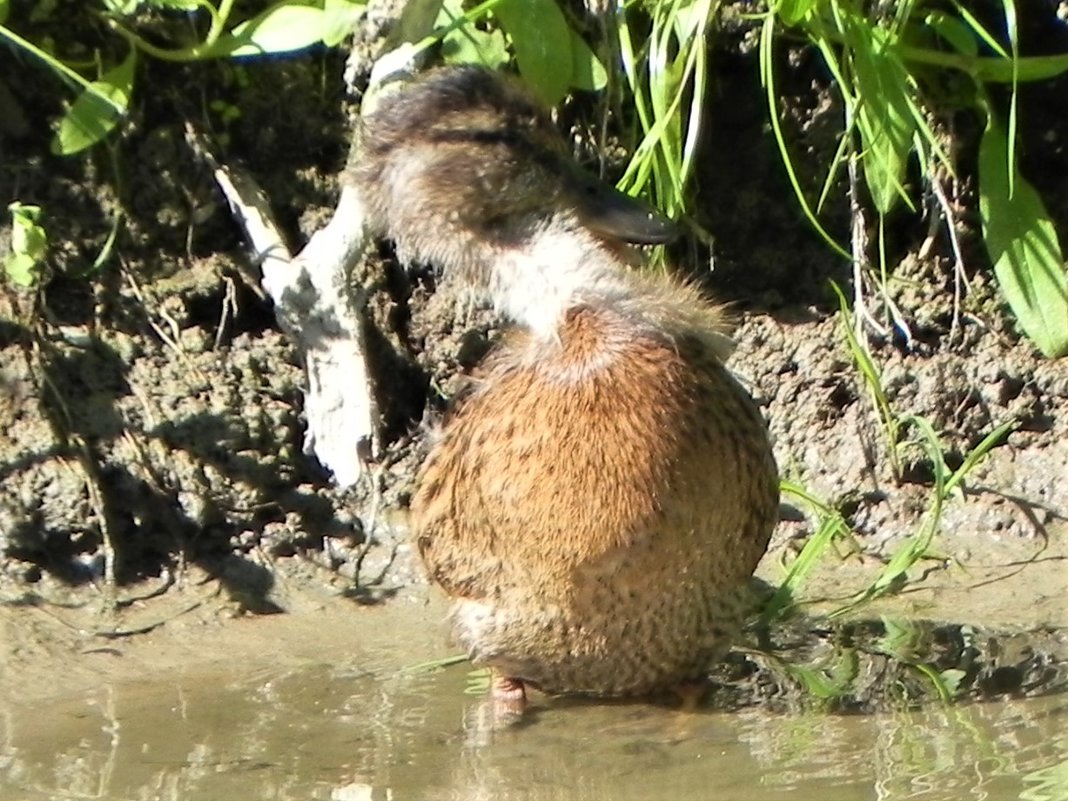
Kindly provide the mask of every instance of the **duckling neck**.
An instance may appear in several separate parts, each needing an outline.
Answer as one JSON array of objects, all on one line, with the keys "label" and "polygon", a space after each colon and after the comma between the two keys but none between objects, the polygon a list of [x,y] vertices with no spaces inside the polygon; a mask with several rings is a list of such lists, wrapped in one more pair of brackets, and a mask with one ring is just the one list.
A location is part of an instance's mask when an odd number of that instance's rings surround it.
[{"label": "duckling neck", "polygon": [[598,240],[584,232],[547,230],[536,235],[521,248],[506,250],[496,259],[490,273],[489,294],[497,309],[529,330],[535,337],[543,339],[555,338],[559,325],[568,310],[583,303],[611,300],[626,293],[625,264]]}]

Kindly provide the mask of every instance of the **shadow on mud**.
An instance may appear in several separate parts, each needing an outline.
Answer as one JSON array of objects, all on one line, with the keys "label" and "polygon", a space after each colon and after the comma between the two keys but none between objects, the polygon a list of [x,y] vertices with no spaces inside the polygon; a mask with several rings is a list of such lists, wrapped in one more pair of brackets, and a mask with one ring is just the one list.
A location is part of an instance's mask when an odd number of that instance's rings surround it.
[{"label": "shadow on mud", "polygon": [[[0,499],[0,550],[8,570],[17,564],[28,589],[44,574],[73,587],[101,580],[122,587],[150,577],[171,577],[191,563],[200,567],[248,612],[282,611],[269,597],[275,582],[271,559],[322,547],[328,535],[353,553],[365,544],[358,518],[337,519],[335,498],[324,495],[325,482],[303,458],[279,458],[270,452],[298,453],[295,441],[299,428],[290,397],[279,397],[244,364],[236,363],[225,349],[197,353],[142,353],[156,343],[112,337],[111,342],[80,330],[66,339],[46,338],[20,326],[4,324],[4,343],[23,350],[22,370],[3,377],[31,400],[4,422],[13,438],[0,454],[0,480],[5,488]],[[145,387],[143,376],[132,376],[136,359],[171,359],[176,363],[169,386]],[[284,410],[269,419],[259,411],[265,389]]]}]

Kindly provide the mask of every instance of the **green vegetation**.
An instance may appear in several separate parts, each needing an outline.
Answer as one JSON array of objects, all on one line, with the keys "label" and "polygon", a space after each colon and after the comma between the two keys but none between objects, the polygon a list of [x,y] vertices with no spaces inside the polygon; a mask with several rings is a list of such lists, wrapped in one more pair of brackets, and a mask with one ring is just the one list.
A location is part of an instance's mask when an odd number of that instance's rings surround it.
[{"label": "green vegetation", "polygon": [[784,578],[773,595],[764,603],[761,613],[761,620],[765,623],[794,614],[798,609],[800,592],[805,580],[812,570],[826,558],[826,553],[835,541],[851,534],[851,529],[841,512],[812,494],[799,482],[783,479],[780,488],[784,497],[800,503],[814,522],[814,533],[808,537],[800,552],[784,570]]},{"label": "green vegetation", "polygon": [[1038,769],[1026,774],[1022,778],[1028,789],[1019,795],[1020,801],[1054,801],[1068,796],[1068,759],[1061,761],[1046,768]]},{"label": "green vegetation", "polygon": [[708,0],[689,2],[646,2],[644,6],[650,18],[650,32],[642,39],[625,17],[620,18],[617,31],[624,71],[640,129],[630,162],[620,182],[620,188],[633,194],[644,193],[669,216],[676,217],[688,211],[690,186],[703,118],[708,75],[706,35],[712,26],[719,3]]},{"label": "green vegetation", "polygon": [[[949,703],[964,696],[975,687],[975,665],[957,666],[959,655],[951,648],[941,654],[935,642],[938,636],[933,625],[884,616],[875,619],[832,624],[825,632],[826,646],[818,655],[805,660],[752,651],[754,658],[767,661],[772,671],[799,687],[807,706],[832,709],[846,709],[876,703],[888,708],[912,706],[920,699]],[[887,673],[876,697],[871,697],[873,667],[885,663]],[[962,626],[957,633],[966,643],[974,633]]]},{"label": "green vegetation", "polygon": [[[770,115],[783,160],[804,213],[836,251],[866,265],[867,255],[855,240],[851,252],[834,240],[817,218],[840,168],[860,161],[870,200],[880,219],[880,241],[883,219],[901,205],[917,209],[907,185],[907,166],[914,157],[927,184],[938,181],[939,170],[955,175],[956,168],[947,144],[932,124],[940,110],[934,89],[956,79],[954,103],[968,105],[987,122],[979,151],[979,190],[984,240],[1004,295],[1024,331],[1047,357],[1068,354],[1068,280],[1058,236],[1040,198],[1016,167],[1017,89],[1020,82],[1042,80],[1068,70],[1068,55],[1026,58],[1020,55],[1014,1],[1003,0],[1004,45],[965,5],[954,1],[947,12],[934,3],[911,0],[890,5],[880,16],[855,0],[781,0],[770,7],[762,25],[761,66]],[[804,195],[778,118],[774,39],[785,34],[800,36],[817,48],[834,79],[845,109],[840,145],[815,208]],[[1011,89],[1006,128],[986,88],[988,83],[1007,83]],[[886,297],[887,309],[896,311]]]},{"label": "green vegetation", "polygon": [[31,287],[36,283],[48,243],[46,230],[40,225],[41,207],[34,205],[26,205],[16,201],[9,204],[8,209],[11,215],[12,233],[10,254],[5,257],[3,263],[4,270],[11,281],[22,287]]},{"label": "green vegetation", "polygon": [[[982,461],[1017,426],[1014,420],[997,426],[964,455],[957,469],[950,469],[942,437],[928,420],[921,416],[897,412],[890,404],[878,370],[868,350],[856,336],[844,295],[834,286],[839,299],[841,328],[846,346],[869,393],[874,411],[883,424],[885,450],[896,477],[902,479],[902,455],[915,453],[931,472],[931,485],[927,509],[916,530],[900,544],[868,586],[856,592],[842,605],[828,612],[829,619],[853,616],[871,601],[898,590],[908,583],[910,571],[920,562],[931,557],[931,547],[940,529],[944,504],[960,490],[964,481]],[[801,503],[814,521],[813,532],[798,555],[786,569],[784,579],[773,596],[764,605],[761,618],[766,622],[792,614],[798,610],[798,599],[804,579],[823,558],[833,542],[851,534],[850,526],[840,511],[812,494],[796,481],[784,480],[781,487],[784,495]]]},{"label": "green vegetation", "polygon": [[[983,237],[1000,286],[1022,329],[1048,357],[1068,354],[1068,284],[1059,237],[1041,199],[1017,168],[1017,86],[1068,72],[1068,55],[1021,55],[1013,0],[1002,0],[1001,37],[962,3],[938,4],[916,0],[872,8],[858,0],[776,0],[760,12],[760,64],[771,124],[801,209],[834,251],[856,262],[856,319],[871,321],[863,288],[868,283],[878,287],[892,323],[908,328],[888,294],[883,219],[900,209],[917,210],[917,191],[909,185],[908,165],[914,160],[928,186],[958,169],[934,121],[941,111],[964,104],[986,121],[979,151],[979,201]],[[707,38],[722,12],[720,0],[638,0],[606,17],[600,58],[557,0],[411,0],[404,14],[433,22],[411,27],[417,49],[440,46],[445,61],[482,63],[497,69],[513,59],[521,75],[546,103],[557,104],[570,91],[626,86],[625,112],[616,120],[633,155],[618,184],[627,192],[645,195],[672,217],[688,217],[695,156],[705,113],[708,75]],[[0,0],[0,39],[36,58],[78,93],[56,130],[51,147],[56,154],[77,154],[105,139],[128,115],[142,58],[181,62],[261,56],[342,43],[363,12],[365,0],[277,0],[246,16],[236,13],[234,0],[99,0],[94,12],[116,39],[86,63],[70,63],[62,57],[67,41],[31,41],[15,32],[10,0]],[[816,203],[805,197],[778,114],[777,43],[785,38],[809,43],[820,54],[834,81],[845,111],[838,149]],[[818,218],[844,167],[849,172],[855,215],[864,212],[855,194],[858,164],[871,209],[879,216],[878,274],[869,282],[870,263],[862,217],[855,221],[853,243],[846,248],[827,230]],[[1008,110],[1000,110],[986,89],[991,83],[1010,86]],[[55,3],[42,3],[31,14],[31,24],[56,13]],[[619,63],[622,75],[610,74],[604,65]]]},{"label": "green vegetation", "polygon": [[[255,16],[235,22],[231,17],[235,0],[220,0],[218,6],[207,0],[99,0],[97,13],[114,33],[128,44],[128,54],[110,68],[99,63],[99,54],[90,67],[100,74],[93,80],[88,79],[56,53],[19,35],[8,26],[11,0],[0,0],[0,38],[34,57],[80,93],[59,123],[51,148],[58,155],[74,155],[102,141],[127,115],[133,93],[138,53],[173,62],[273,54],[297,50],[319,43],[334,47],[347,36],[364,4],[363,0],[328,0],[316,3],[276,2]],[[154,12],[200,12],[211,21],[204,36],[178,46],[157,46],[128,28],[124,20],[141,12],[143,6]],[[53,3],[42,3],[31,15],[31,22],[43,22],[55,11]],[[68,43],[51,43],[57,47]]]},{"label": "green vegetation", "polygon": [[[189,62],[213,59],[237,59],[293,52],[317,45],[335,47],[347,38],[363,12],[366,0],[278,0],[253,17],[234,19],[234,0],[153,0],[98,0],[98,14],[110,30],[128,45],[126,58],[110,67],[94,64],[99,76],[90,80],[54,53],[18,34],[7,25],[11,0],[0,0],[0,38],[36,58],[80,93],[60,122],[51,148],[55,154],[74,155],[102,141],[127,114],[133,92],[138,54],[167,62]],[[464,12],[460,0],[432,3],[439,8],[434,32],[418,44],[423,48],[441,43],[445,60],[452,63],[481,63],[497,69],[512,59],[504,40],[510,45],[521,74],[548,105],[558,103],[569,89],[599,90],[605,86],[606,72],[588,44],[573,30],[555,0],[490,0]],[[157,45],[133,28],[135,18],[144,16],[145,9],[158,15],[182,12],[210,21],[202,34],[180,44]],[[481,30],[474,25],[492,11],[501,29]],[[188,39],[188,25],[169,24],[166,29],[176,40]],[[33,15],[37,22],[48,16],[47,3]]]}]

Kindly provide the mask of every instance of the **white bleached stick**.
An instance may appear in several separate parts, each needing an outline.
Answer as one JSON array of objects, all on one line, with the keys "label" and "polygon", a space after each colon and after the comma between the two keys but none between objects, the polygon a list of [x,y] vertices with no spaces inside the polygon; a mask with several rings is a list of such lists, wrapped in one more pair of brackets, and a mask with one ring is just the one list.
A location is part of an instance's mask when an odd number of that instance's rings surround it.
[{"label": "white bleached stick", "polygon": [[[326,226],[314,233],[301,251],[295,256],[290,252],[271,213],[267,197],[251,176],[236,168],[219,163],[201,135],[187,127],[187,137],[196,152],[209,164],[215,179],[247,237],[261,267],[263,287],[272,298],[279,323],[293,341],[304,364],[308,381],[305,396],[306,429],[303,448],[332,473],[338,486],[349,487],[361,478],[378,449],[379,416],[363,335],[361,315],[366,304],[362,291],[350,282],[351,271],[365,247],[363,202],[355,186],[344,182],[335,212]],[[366,114],[377,89],[395,80],[397,76],[413,72],[420,51],[407,44],[377,60],[362,110]]]}]

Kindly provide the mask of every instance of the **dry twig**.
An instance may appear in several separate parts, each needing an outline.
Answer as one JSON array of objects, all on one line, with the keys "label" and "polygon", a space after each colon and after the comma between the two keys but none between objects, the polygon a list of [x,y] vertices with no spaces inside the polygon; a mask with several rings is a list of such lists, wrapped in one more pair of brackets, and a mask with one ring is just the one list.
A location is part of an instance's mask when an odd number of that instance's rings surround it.
[{"label": "dry twig", "polygon": [[[246,235],[262,273],[262,285],[273,300],[278,321],[291,338],[304,364],[308,381],[305,396],[306,428],[304,450],[333,473],[336,483],[343,487],[354,485],[367,471],[367,464],[378,455],[379,412],[363,334],[363,315],[367,299],[349,278],[366,245],[363,203],[355,186],[344,182],[333,217],[296,255],[289,250],[271,212],[269,200],[251,176],[233,166],[219,162],[207,137],[187,124],[186,139],[196,154],[207,164]],[[365,114],[386,86],[413,73],[423,51],[414,45],[402,44],[375,61],[361,111]],[[408,31],[405,26],[423,29],[428,23],[421,17],[409,20],[411,3],[396,10],[406,18],[392,20],[408,41],[419,40],[425,33]],[[345,72],[348,81],[361,72],[353,62]],[[361,50],[354,48],[349,62],[363,58]],[[360,144],[354,136],[353,155]]]}]

